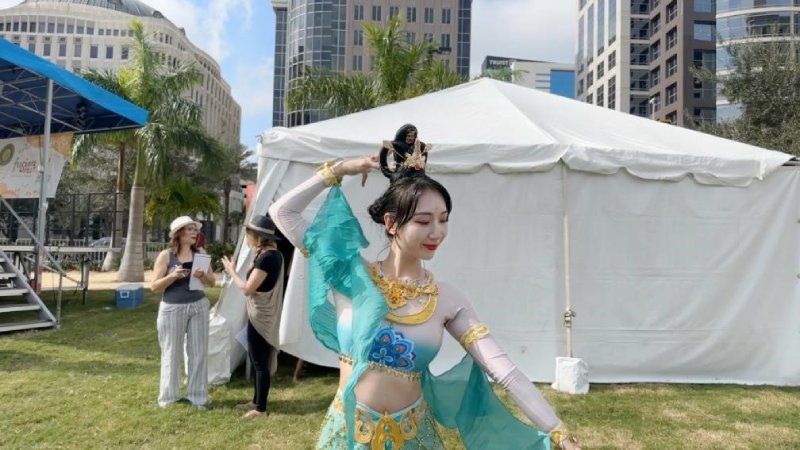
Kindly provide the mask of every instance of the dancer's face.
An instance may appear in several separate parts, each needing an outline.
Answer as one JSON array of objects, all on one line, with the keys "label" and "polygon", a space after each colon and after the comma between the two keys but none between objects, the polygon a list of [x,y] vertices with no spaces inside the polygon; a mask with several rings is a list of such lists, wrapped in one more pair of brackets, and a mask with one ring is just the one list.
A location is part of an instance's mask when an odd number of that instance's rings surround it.
[{"label": "dancer's face", "polygon": [[390,234],[394,234],[393,248],[404,256],[424,260],[430,260],[447,235],[448,229],[448,214],[445,202],[441,194],[433,190],[426,190],[419,197],[413,217],[410,221],[398,229],[390,220],[387,224]]}]

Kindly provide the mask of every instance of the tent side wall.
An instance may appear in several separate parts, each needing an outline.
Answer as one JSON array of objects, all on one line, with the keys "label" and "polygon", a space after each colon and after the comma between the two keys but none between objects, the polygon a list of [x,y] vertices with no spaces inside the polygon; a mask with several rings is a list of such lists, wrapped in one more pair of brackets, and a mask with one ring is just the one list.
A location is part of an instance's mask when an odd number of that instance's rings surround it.
[{"label": "tent side wall", "polygon": [[[701,185],[690,178],[677,182],[645,181],[621,171],[610,176],[568,170],[573,307],[577,313],[574,331],[575,355],[589,362],[591,382],[663,382],[800,384],[800,362],[790,357],[800,349],[796,273],[798,265],[798,185],[800,174],[796,168],[783,168],[746,188]],[[534,381],[552,380],[555,356],[565,354],[565,333],[560,321],[564,306],[562,226],[563,197],[560,167],[547,172],[498,174],[486,167],[474,174],[430,174],[449,188],[454,206],[448,239],[428,266],[440,280],[459,286],[515,362]],[[282,349],[314,363],[336,365],[335,356],[317,344],[306,322],[304,258],[296,258],[285,300],[281,335]],[[386,242],[380,227],[371,222],[365,209],[386,186],[386,180],[375,173],[363,189],[356,177],[346,179],[343,188],[372,245],[363,254],[370,259],[385,256]],[[261,181],[254,211],[264,212],[272,201],[311,175],[314,165],[267,159],[268,174]],[[458,361],[463,351],[448,337],[432,368],[436,373]],[[306,214],[310,221],[322,199],[320,195]]]}]

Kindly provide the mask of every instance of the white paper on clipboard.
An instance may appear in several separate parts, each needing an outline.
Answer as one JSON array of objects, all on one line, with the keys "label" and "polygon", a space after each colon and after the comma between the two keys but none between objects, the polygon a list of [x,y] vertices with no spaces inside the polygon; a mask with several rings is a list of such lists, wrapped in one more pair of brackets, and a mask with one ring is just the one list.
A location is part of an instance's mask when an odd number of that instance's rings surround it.
[{"label": "white paper on clipboard", "polygon": [[[203,272],[207,272],[210,266],[211,259],[210,255],[201,253],[195,253],[192,266],[191,273],[192,274],[199,269],[203,271]],[[205,287],[200,278],[191,275],[190,277],[189,290],[203,290]]]}]

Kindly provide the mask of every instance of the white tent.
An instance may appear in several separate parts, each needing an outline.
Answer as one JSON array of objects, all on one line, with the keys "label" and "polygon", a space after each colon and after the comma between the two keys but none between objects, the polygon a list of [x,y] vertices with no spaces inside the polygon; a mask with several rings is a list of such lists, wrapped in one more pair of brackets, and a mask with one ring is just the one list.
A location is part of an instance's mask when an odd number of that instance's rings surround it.
[{"label": "white tent", "polygon": [[[568,283],[574,317],[573,353],[589,362],[591,382],[710,382],[800,384],[800,302],[798,298],[798,170],[781,166],[792,157],[505,83],[484,79],[380,108],[291,129],[273,128],[263,134],[255,212],[264,213],[273,200],[311,175],[317,165],[329,159],[371,154],[405,122],[415,123],[423,140],[433,146],[427,172],[450,189],[454,205],[448,238],[428,267],[438,276],[460,287],[513,359],[533,381],[551,381],[556,357],[566,354],[563,314]],[[336,357],[316,343],[307,324],[305,305],[305,260],[296,256],[285,300],[281,331],[282,349],[312,362],[335,365]],[[343,189],[372,244],[364,255],[378,258],[387,246],[379,227],[369,220],[365,208],[388,185],[384,177],[373,173],[364,189],[356,178],[345,180]],[[243,299],[239,291],[227,290],[220,309],[235,333],[244,322]],[[453,339],[447,339],[433,370],[451,366],[463,354]],[[562,215],[569,216],[569,267],[565,268],[565,230]],[[322,198],[318,198],[307,213],[310,221]],[[240,265],[249,257],[243,250]]]}]

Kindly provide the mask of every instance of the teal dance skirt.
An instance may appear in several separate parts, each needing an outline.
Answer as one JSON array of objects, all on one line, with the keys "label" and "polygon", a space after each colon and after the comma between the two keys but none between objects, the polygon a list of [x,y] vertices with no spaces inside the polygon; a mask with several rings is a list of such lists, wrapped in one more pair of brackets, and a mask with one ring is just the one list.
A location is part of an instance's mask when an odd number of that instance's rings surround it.
[{"label": "teal dance skirt", "polygon": [[[360,403],[356,404],[355,435],[355,450],[369,450],[373,449],[388,450],[444,450],[444,446],[436,428],[436,423],[426,403],[421,396],[415,403],[398,412],[382,414]],[[347,432],[341,395],[338,391],[327,412],[316,448],[320,450],[347,450]]]}]

